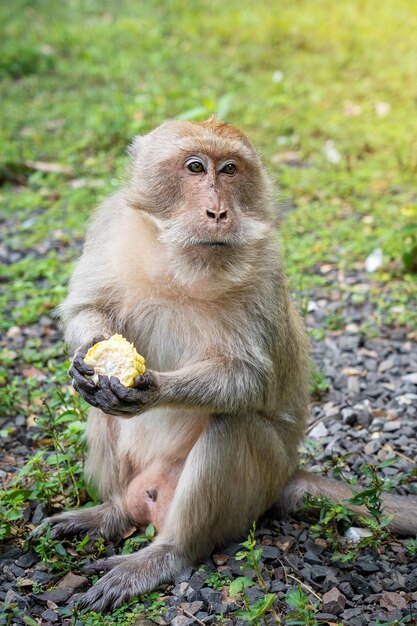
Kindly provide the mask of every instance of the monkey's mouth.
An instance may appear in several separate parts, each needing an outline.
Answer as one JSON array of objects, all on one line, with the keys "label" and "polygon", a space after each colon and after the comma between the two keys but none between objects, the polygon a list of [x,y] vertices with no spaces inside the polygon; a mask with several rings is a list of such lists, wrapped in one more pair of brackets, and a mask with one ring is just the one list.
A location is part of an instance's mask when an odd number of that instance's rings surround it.
[{"label": "monkey's mouth", "polygon": [[226,247],[231,245],[229,242],[225,241],[199,241],[194,244],[195,245],[203,247]]}]

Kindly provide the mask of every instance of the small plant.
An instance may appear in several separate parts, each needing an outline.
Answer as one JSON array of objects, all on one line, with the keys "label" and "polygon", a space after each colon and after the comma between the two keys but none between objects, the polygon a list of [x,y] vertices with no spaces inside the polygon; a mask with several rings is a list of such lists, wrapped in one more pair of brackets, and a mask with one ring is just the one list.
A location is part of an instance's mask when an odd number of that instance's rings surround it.
[{"label": "small plant", "polygon": [[245,561],[240,569],[245,569],[249,568],[255,571],[259,587],[264,592],[264,596],[251,604],[250,599],[245,591],[255,583],[249,578],[245,576],[239,577],[230,584],[229,595],[238,599],[243,603],[243,608],[236,611],[236,616],[244,621],[254,625],[259,626],[262,622],[267,625],[266,614],[270,612],[276,624],[281,624],[281,621],[273,606],[277,595],[270,593],[266,593],[267,588],[261,573],[261,564],[262,548],[256,548],[255,531],[255,522],[247,540],[239,544],[245,549],[240,551],[236,555],[236,560]]},{"label": "small plant", "polygon": [[285,599],[286,604],[292,609],[286,616],[285,624],[288,626],[316,626],[317,622],[315,615],[318,608],[318,603],[312,603],[307,595],[302,591],[301,587],[289,590],[286,594]]},{"label": "small plant", "polygon": [[224,587],[230,585],[231,582],[229,577],[225,574],[221,572],[215,571],[211,573],[205,581],[205,585],[217,591],[221,591]]},{"label": "small plant", "polygon": [[331,502],[327,497],[308,496],[304,501],[308,509],[320,510],[319,519],[315,524],[310,527],[310,531],[313,537],[322,537],[326,539],[332,552],[332,558],[335,560],[347,561],[352,559],[354,555],[351,551],[346,551],[341,535],[352,523],[353,516],[346,506],[340,503]]},{"label": "small plant", "polygon": [[[34,435],[37,444],[40,449],[32,455],[11,482],[6,490],[0,491],[0,540],[12,536],[22,536],[25,531],[25,520],[22,514],[32,500],[49,506],[53,503],[68,507],[78,506],[87,499],[87,492],[94,500],[94,495],[85,482],[83,476],[82,461],[84,450],[83,435],[85,431],[85,408],[78,397],[70,394],[69,390],[63,392],[60,387],[67,377],[65,372],[69,363],[64,363],[53,378],[56,387],[48,402],[34,402],[37,397],[32,398],[32,388],[28,389],[28,394],[40,413],[36,416],[38,428]],[[22,400],[22,413],[26,411]],[[4,437],[9,434],[4,431]]]},{"label": "small plant", "polygon": [[87,609],[79,610],[76,606],[72,608],[61,608],[57,610],[63,618],[71,618],[71,624],[78,626],[133,626],[147,620],[157,623],[161,623],[159,616],[165,605],[159,594],[156,591],[151,593],[142,595],[112,611],[111,615],[103,615]]},{"label": "small plant", "polygon": [[312,366],[310,388],[310,394],[314,400],[320,400],[325,394],[329,390],[329,385],[323,373],[318,369],[317,365],[313,363]]},{"label": "small plant", "polygon": [[345,326],[345,321],[343,316],[340,310],[337,310],[330,313],[327,318],[326,322],[326,326],[328,330],[335,331],[343,329]]},{"label": "small plant", "polygon": [[404,268],[407,272],[417,272],[417,224],[414,223],[402,228],[399,232],[403,242],[403,247],[402,260]]},{"label": "small plant", "polygon": [[151,542],[154,537],[155,533],[155,529],[153,525],[149,524],[146,529],[144,535],[140,535],[132,537],[126,540],[123,545],[122,554],[130,554],[136,551],[141,548],[145,544]]},{"label": "small plant", "polygon": [[405,546],[407,551],[409,555],[413,556],[417,556],[417,538],[415,539],[409,539],[405,541]]},{"label": "small plant", "polygon": [[385,477],[381,472],[381,470],[396,463],[399,459],[393,457],[375,465],[369,463],[360,465],[359,471],[366,477],[366,482],[365,489],[356,493],[353,497],[349,499],[349,503],[356,506],[361,505],[365,506],[368,514],[367,516],[362,516],[358,519],[371,531],[370,537],[363,537],[358,544],[358,548],[371,546],[375,548],[379,547],[383,543],[391,539],[391,534],[387,527],[392,519],[392,515],[385,515],[384,511],[382,495],[385,492],[390,492],[395,485],[394,481],[390,478]]}]

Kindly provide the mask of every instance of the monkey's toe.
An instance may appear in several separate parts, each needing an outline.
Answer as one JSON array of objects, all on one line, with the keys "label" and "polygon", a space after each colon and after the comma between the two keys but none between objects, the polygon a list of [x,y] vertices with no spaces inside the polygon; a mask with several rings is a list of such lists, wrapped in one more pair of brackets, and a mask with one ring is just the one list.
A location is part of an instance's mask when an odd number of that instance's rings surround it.
[{"label": "monkey's toe", "polygon": [[120,605],[145,592],[145,587],[138,576],[128,568],[118,565],[99,580],[91,589],[81,596],[78,602],[80,608],[87,608],[92,611],[102,612],[119,607]]},{"label": "monkey's toe", "polygon": [[111,559],[99,559],[99,560],[86,564],[83,568],[83,573],[90,575],[96,574],[102,572],[107,572],[113,568],[117,564],[111,562]]}]

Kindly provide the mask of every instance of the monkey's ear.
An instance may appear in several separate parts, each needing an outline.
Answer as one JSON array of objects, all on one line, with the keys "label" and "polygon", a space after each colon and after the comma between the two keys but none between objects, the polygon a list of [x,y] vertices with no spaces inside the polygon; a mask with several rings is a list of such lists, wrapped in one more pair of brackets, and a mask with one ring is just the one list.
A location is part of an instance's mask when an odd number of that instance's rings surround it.
[{"label": "monkey's ear", "polygon": [[133,138],[127,149],[128,154],[132,159],[136,157],[139,151],[141,144],[143,143],[144,137],[140,135],[137,135],[133,137]]}]

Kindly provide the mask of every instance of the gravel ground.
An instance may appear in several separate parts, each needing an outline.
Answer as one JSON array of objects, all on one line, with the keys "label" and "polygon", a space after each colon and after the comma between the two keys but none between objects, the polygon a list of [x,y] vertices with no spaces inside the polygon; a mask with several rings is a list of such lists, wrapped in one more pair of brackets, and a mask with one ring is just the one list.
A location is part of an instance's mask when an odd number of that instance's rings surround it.
[{"label": "gravel ground", "polygon": [[[354,474],[363,462],[377,462],[397,454],[400,460],[395,468],[388,467],[383,470],[388,475],[410,470],[415,464],[417,448],[417,345],[414,337],[402,328],[382,327],[377,337],[370,339],[360,332],[360,325],[375,318],[374,307],[366,300],[371,278],[359,270],[354,273],[344,273],[331,266],[316,269],[326,278],[327,286],[310,290],[307,320],[310,329],[320,329],[328,325],[329,315],[339,316],[342,309],[343,318],[340,330],[326,330],[324,339],[313,342],[313,358],[329,384],[329,390],[312,404],[310,429],[307,449],[315,451],[314,461],[309,457],[308,465],[319,472],[334,455],[350,454],[346,462]],[[313,538],[309,533],[309,523],[296,519],[281,521],[269,519],[259,522],[256,538],[263,548],[263,574],[268,590],[277,594],[277,609],[285,610],[284,598],[288,589],[299,584],[319,604],[316,615],[317,623],[357,626],[404,623],[398,621],[408,615],[408,624],[417,624],[417,558],[409,555],[402,542],[392,542],[377,553],[369,550],[360,554],[353,563],[333,563],[331,550],[324,540]],[[32,550],[24,554],[17,542],[5,543],[0,552],[0,601],[17,604],[25,613],[44,625],[70,624],[70,620],[59,614],[59,608],[73,605],[79,592],[88,586],[88,581],[79,571],[64,576],[49,571]],[[177,625],[218,623],[220,614],[225,625],[242,624],[233,614],[240,606],[227,595],[227,587],[216,589],[208,585],[212,572],[217,571],[232,579],[242,574],[239,561],[234,558],[239,546],[233,543],[206,561],[205,571],[189,570],[177,581],[163,591],[165,606],[158,623]],[[3,440],[0,479],[13,474],[30,453],[33,429],[27,427],[25,417],[1,416],[0,428],[14,428],[13,437]],[[43,316],[38,323],[12,331],[2,338],[0,346],[19,351],[32,337],[40,337],[46,349],[62,337],[50,317]],[[39,524],[44,514],[42,507],[36,504],[25,512],[29,522]],[[36,581],[47,590],[40,593],[28,593],[22,580]],[[364,297],[359,305],[345,290],[345,285],[354,286]],[[258,587],[247,590],[253,601],[262,595]],[[2,617],[0,624],[24,624],[23,618],[11,622]],[[1,246],[2,257],[11,262],[7,246]],[[42,377],[42,373],[26,371],[25,375]],[[59,251],[60,246],[52,242],[50,246]],[[250,570],[245,573],[254,578],[255,574]],[[39,254],[47,254],[45,246]]]}]

